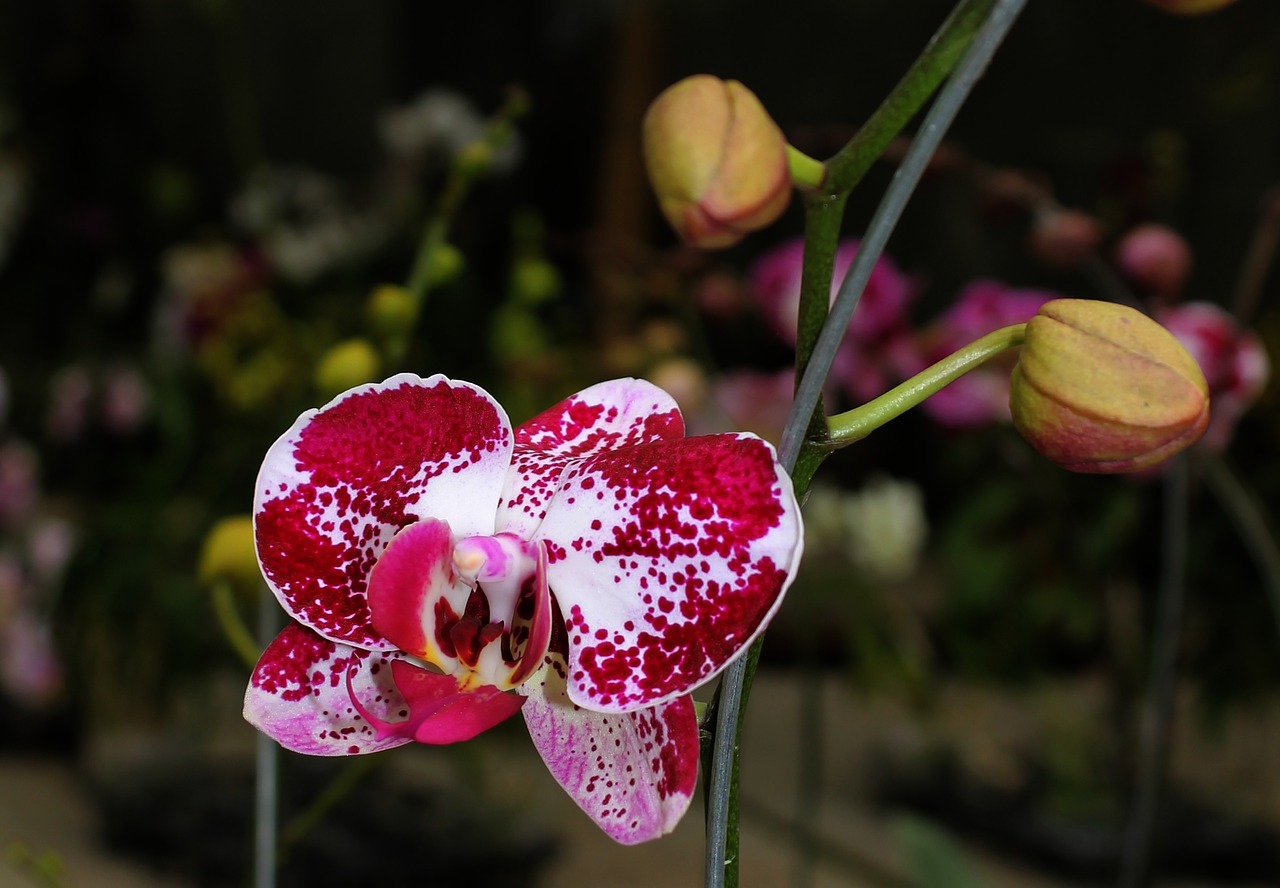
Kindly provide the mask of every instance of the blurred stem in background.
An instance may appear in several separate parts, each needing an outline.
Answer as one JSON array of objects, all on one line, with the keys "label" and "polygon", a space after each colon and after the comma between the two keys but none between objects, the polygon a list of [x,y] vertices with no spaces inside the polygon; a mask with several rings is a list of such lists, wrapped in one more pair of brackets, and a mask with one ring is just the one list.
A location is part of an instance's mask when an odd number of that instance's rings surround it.
[{"label": "blurred stem in background", "polygon": [[1120,888],[1143,888],[1151,883],[1152,856],[1155,845],[1156,823],[1163,786],[1166,777],[1177,680],[1176,664],[1186,597],[1186,557],[1189,517],[1189,460],[1186,454],[1179,454],[1167,464],[1163,487],[1164,505],[1161,547],[1162,559],[1148,688],[1141,712],[1136,785],[1122,852]]},{"label": "blurred stem in background", "polygon": [[490,171],[494,152],[506,145],[515,136],[515,123],[529,111],[528,96],[520,88],[511,88],[503,105],[490,120],[483,136],[465,148],[454,158],[434,208],[425,224],[406,286],[410,302],[409,320],[386,343],[385,348],[388,366],[393,368],[404,359],[417,321],[420,316],[430,289],[439,281],[442,255],[449,249],[448,238],[457,214],[473,184]]}]

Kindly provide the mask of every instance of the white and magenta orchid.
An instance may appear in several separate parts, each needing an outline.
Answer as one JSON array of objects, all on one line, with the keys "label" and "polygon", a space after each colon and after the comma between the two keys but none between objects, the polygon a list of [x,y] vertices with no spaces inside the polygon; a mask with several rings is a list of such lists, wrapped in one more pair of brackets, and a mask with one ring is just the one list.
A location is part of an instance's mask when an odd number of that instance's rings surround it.
[{"label": "white and magenta orchid", "polygon": [[254,672],[244,701],[247,720],[290,750],[317,755],[368,754],[414,741],[435,744],[467,740],[520,711],[551,774],[609,836],[626,844],[670,832],[686,809],[696,784],[698,736],[690,691],[714,677],[764,629],[795,575],[802,550],[801,520],[791,484],[767,442],[746,433],[687,438],[672,397],[649,383],[630,379],[599,383],[514,429],[491,395],[469,383],[404,374],[344,392],[321,409],[305,412],[269,450],[258,478],[253,510],[258,558],[269,586],[294,621],[267,647]]}]

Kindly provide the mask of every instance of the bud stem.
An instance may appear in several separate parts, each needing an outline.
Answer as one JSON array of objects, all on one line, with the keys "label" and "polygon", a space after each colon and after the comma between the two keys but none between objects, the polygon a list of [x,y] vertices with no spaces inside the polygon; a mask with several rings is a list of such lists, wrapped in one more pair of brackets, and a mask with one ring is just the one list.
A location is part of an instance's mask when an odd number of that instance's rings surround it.
[{"label": "bud stem", "polygon": [[211,589],[216,617],[228,641],[244,663],[251,669],[255,668],[262,650],[245,624],[235,604],[234,593],[231,584],[224,580],[218,580]]},{"label": "bud stem", "polygon": [[795,187],[817,190],[822,188],[826,175],[826,167],[823,162],[809,156],[789,144],[786,147],[790,176]]},{"label": "bud stem", "polygon": [[1023,343],[1026,325],[1018,324],[999,329],[978,339],[873,400],[854,409],[828,418],[829,446],[833,449],[841,448],[864,438],[873,431],[920,403],[961,376],[999,354]]}]

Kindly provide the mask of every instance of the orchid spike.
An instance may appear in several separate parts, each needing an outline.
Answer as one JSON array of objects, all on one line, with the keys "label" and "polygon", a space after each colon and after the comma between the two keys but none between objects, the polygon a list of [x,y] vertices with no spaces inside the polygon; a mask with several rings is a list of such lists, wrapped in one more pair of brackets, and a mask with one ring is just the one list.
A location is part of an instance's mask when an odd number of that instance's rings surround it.
[{"label": "orchid spike", "polygon": [[366,754],[409,743],[451,743],[471,738],[520,711],[552,775],[609,836],[627,844],[670,832],[689,804],[696,781],[698,741],[691,691],[714,677],[764,629],[796,574],[802,547],[801,517],[791,484],[769,444],[748,433],[685,438],[682,418],[670,395],[646,382],[628,379],[594,385],[513,430],[504,410],[484,390],[467,383],[404,374],[346,391],[321,409],[305,412],[267,452],[253,500],[257,556],[267,583],[294,621],[268,646],[253,674],[245,699],[245,718],[290,750],[317,755]]}]

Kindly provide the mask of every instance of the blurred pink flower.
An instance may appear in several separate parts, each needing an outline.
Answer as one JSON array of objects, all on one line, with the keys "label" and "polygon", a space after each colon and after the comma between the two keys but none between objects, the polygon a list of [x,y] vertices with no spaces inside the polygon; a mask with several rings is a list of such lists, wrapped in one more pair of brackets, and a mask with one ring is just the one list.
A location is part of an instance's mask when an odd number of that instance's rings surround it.
[{"label": "blurred pink flower", "polygon": [[133,366],[119,365],[108,369],[101,380],[102,390],[102,419],[107,429],[113,433],[123,435],[136,431],[149,415],[151,408],[151,389],[141,373]]},{"label": "blurred pink flower", "polygon": [[[831,378],[839,382],[856,402],[861,403],[875,397],[898,380],[896,354],[907,333],[906,311],[914,295],[909,280],[889,258],[881,257],[874,268],[831,370]],[[750,272],[752,288],[768,321],[778,335],[791,345],[796,342],[803,253],[803,239],[793,239],[771,250],[756,261]],[[854,238],[842,241],[836,252],[831,297],[833,301],[861,243]]]},{"label": "blurred pink flower", "polygon": [[[918,338],[915,365],[908,368],[912,374],[941,359],[984,335],[1006,326],[1026,322],[1043,304],[1058,296],[1045,291],[1013,289],[1000,281],[981,279],[967,285],[950,308],[933,322]],[[1007,360],[996,360],[968,373],[925,401],[923,407],[927,414],[941,425],[957,428],[973,428],[993,422],[1009,422],[1009,375],[1016,356],[1009,356]]]},{"label": "blurred pink flower", "polygon": [[0,624],[0,688],[22,703],[33,706],[47,705],[57,697],[62,687],[62,672],[54,647],[49,624],[24,611],[19,611]]},{"label": "blurred pink flower", "polygon": [[0,527],[16,525],[24,521],[34,507],[39,495],[39,459],[34,449],[22,442],[10,441],[0,445]]},{"label": "blurred pink flower", "polygon": [[73,365],[64,368],[56,373],[50,382],[49,403],[45,421],[46,430],[52,439],[64,443],[74,441],[84,433],[88,425],[90,408],[93,395],[93,381],[88,371],[82,367]]},{"label": "blurred pink flower", "polygon": [[773,373],[749,371],[735,371],[722,375],[712,385],[712,399],[728,420],[729,428],[751,432],[772,443],[779,443],[793,402],[794,384],[793,370],[787,369]]},{"label": "blurred pink flower", "polygon": [[1242,328],[1231,314],[1215,304],[1200,302],[1190,302],[1159,311],[1157,318],[1187,349],[1195,358],[1205,376],[1210,388],[1210,421],[1203,443],[1213,450],[1221,450],[1229,443],[1239,419],[1266,386],[1269,376],[1269,359],[1259,339],[1252,331]]}]

